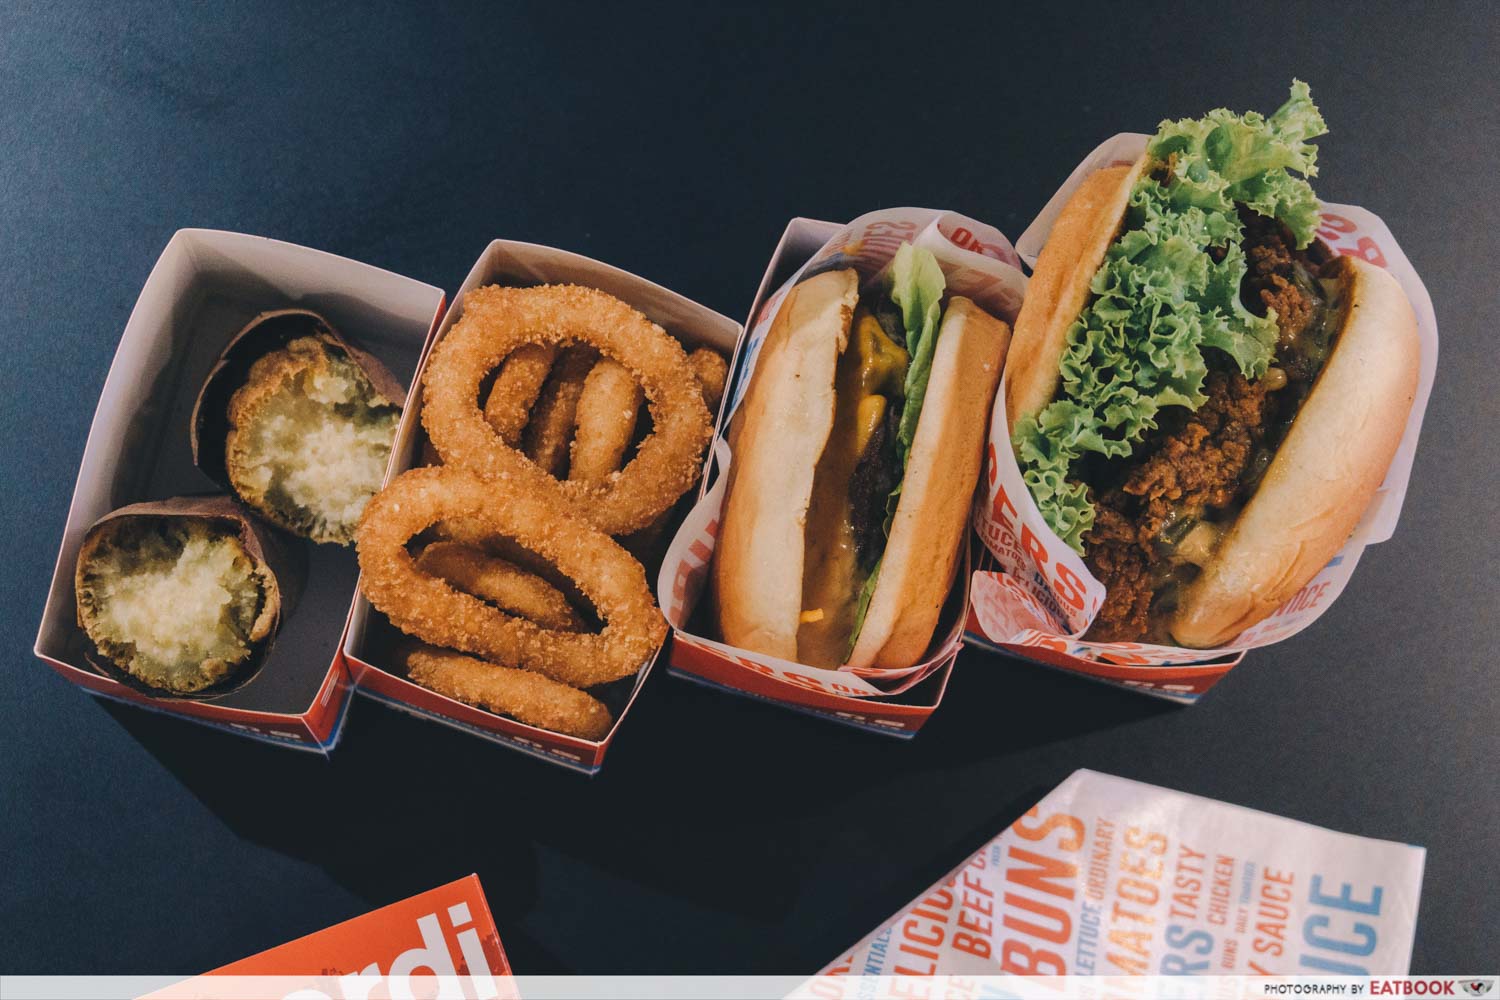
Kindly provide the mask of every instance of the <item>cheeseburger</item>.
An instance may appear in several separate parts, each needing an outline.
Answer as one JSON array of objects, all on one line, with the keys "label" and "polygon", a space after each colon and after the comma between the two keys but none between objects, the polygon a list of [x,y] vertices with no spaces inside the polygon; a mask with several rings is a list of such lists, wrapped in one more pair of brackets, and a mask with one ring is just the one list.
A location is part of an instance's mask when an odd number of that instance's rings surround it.
[{"label": "cheeseburger", "polygon": [[1335,256],[1315,239],[1320,207],[1305,177],[1316,176],[1314,138],[1327,130],[1305,84],[1294,81],[1289,100],[1271,116],[1215,110],[1203,118],[1164,122],[1136,163],[1099,170],[1081,183],[1052,227],[1017,321],[1004,405],[1015,452],[1033,498],[1052,531],[1079,553],[1108,593],[1086,637],[1097,641],[1146,641],[1205,648],[1227,644],[1302,588],[1348,539],[1381,481],[1402,436],[1417,384],[1419,352],[1414,312],[1395,279],[1359,258]]},{"label": "cheeseburger", "polygon": [[729,644],[814,666],[905,667],[918,662],[929,646],[955,573],[993,402],[1010,334],[1009,327],[962,296],[946,296],[943,272],[931,252],[901,246],[883,278],[863,295],[855,269],[824,271],[795,285],[778,308],[729,438],[733,455],[712,576],[721,636]]}]

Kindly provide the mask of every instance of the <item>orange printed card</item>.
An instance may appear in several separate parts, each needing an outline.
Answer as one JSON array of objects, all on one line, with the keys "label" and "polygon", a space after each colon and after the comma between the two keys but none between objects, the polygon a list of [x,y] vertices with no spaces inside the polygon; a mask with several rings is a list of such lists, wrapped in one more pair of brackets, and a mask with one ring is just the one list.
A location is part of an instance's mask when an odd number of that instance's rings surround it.
[{"label": "orange printed card", "polygon": [[[214,970],[210,976],[286,977],[291,976],[358,977],[362,986],[374,987],[373,978],[432,977],[436,978],[510,976],[510,969],[477,875],[471,875]],[[476,995],[496,996],[496,989],[481,990]]]}]

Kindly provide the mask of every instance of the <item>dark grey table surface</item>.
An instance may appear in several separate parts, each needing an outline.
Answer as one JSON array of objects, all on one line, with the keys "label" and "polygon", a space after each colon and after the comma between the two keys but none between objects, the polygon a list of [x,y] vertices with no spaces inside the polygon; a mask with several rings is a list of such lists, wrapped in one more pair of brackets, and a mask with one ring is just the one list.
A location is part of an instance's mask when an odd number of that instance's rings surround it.
[{"label": "dark grey table surface", "polygon": [[[0,971],[195,973],[472,871],[480,874],[518,971],[811,973],[942,874],[1077,767],[1092,767],[1349,831],[1429,848],[1413,971],[1475,972],[1500,966],[1500,768],[1496,506],[1496,149],[1500,144],[1497,20],[1487,5],[1245,5],[1196,13],[839,5],[824,15],[739,11],[381,5],[363,10],[285,3],[199,6],[7,4],[0,12],[0,427],[4,669],[0,673]],[[1182,709],[976,651],[961,657],[946,703],[914,743],[901,744],[654,676],[599,777],[591,781],[362,700],[355,703],[342,744],[329,762],[96,701],[55,676],[29,653],[95,401],[129,310],[158,253],[178,227],[214,227],[272,236],[353,257],[454,290],[487,240],[506,237],[558,245],[629,268],[735,316],[743,315],[777,235],[793,215],[841,220],[877,207],[911,204],[958,209],[1017,235],[1080,157],[1104,136],[1217,107],[1274,109],[1294,74],[1309,81],[1333,132],[1321,142],[1319,194],[1379,212],[1424,277],[1438,314],[1443,347],[1402,524],[1394,539],[1367,552],[1347,594],[1308,632],[1250,657],[1198,706]],[[713,737],[722,755],[684,752]]]}]

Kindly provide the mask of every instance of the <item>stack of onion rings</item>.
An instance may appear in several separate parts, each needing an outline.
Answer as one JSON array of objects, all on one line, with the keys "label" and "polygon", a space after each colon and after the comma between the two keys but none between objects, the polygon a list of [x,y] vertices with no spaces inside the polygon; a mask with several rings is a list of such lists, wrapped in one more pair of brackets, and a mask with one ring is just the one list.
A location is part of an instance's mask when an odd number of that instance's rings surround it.
[{"label": "stack of onion rings", "polygon": [[[558,284],[531,288],[481,287],[466,295],[463,317],[433,350],[424,380],[423,426],[444,463],[465,467],[514,491],[560,494],[567,508],[614,536],[647,527],[695,483],[711,433],[711,420],[699,381],[680,344],[636,310],[600,290]],[[524,345],[588,343],[631,373],[644,395],[654,430],[638,445],[635,457],[622,469],[599,482],[554,479],[499,433],[479,407],[478,397],[485,377]],[[493,391],[485,409],[513,409],[505,401],[495,402]]]},{"label": "stack of onion rings", "polygon": [[[557,510],[551,493],[502,488],[464,468],[445,466],[409,470],[395,479],[369,503],[355,536],[366,596],[397,628],[426,642],[531,670],[573,687],[590,687],[636,674],[666,638],[667,627],[647,584],[643,567],[618,544],[590,523]],[[606,624],[599,634],[551,630],[507,613],[419,569],[405,546],[411,539],[440,520],[461,519],[516,542],[541,556],[574,581]]]},{"label": "stack of onion rings", "polygon": [[[463,317],[431,352],[423,382],[424,455],[446,464],[403,472],[369,503],[356,535],[364,595],[400,630],[428,644],[400,658],[409,679],[447,697],[578,738],[602,740],[612,723],[608,708],[583,690],[636,674],[665,640],[667,629],[640,564],[611,534],[638,552],[664,538],[672,508],[696,481],[728,370],[723,356],[703,347],[688,355],[673,338],[633,308],[601,291],[577,286],[489,287],[467,293]],[[591,607],[603,630],[588,632],[578,609]],[[493,383],[481,407],[480,394],[492,371]],[[429,540],[414,559],[408,546]]]}]

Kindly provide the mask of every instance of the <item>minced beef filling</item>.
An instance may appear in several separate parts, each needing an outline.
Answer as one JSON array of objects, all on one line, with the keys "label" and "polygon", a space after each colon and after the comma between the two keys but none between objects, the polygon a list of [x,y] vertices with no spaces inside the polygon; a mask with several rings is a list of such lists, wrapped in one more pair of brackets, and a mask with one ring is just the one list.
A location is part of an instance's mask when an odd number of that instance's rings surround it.
[{"label": "minced beef filling", "polygon": [[1317,313],[1318,301],[1308,295],[1305,287],[1308,279],[1316,276],[1316,267],[1307,256],[1290,245],[1281,226],[1273,220],[1251,213],[1244,213],[1246,240],[1244,247],[1248,265],[1247,275],[1242,283],[1241,294],[1245,306],[1263,316],[1267,310],[1275,310],[1279,329],[1278,360],[1297,340]]},{"label": "minced beef filling", "polygon": [[884,524],[887,514],[886,507],[887,499],[899,483],[902,471],[895,450],[895,443],[900,417],[898,406],[888,406],[885,420],[877,427],[857,465],[850,483],[850,513],[856,548],[861,564],[867,567],[874,564],[885,544]]},{"label": "minced beef filling", "polygon": [[[1245,248],[1250,268],[1241,290],[1247,306],[1261,314],[1274,308],[1281,334],[1275,371],[1251,384],[1226,359],[1210,351],[1205,403],[1194,412],[1179,407],[1163,414],[1160,428],[1124,463],[1111,463],[1089,479],[1096,510],[1095,524],[1085,539],[1087,565],[1107,589],[1106,601],[1085,637],[1095,641],[1149,641],[1166,639],[1152,634],[1152,599],[1171,570],[1170,546],[1163,544],[1162,533],[1204,513],[1243,503],[1257,483],[1263,468],[1267,432],[1292,415],[1281,410],[1298,405],[1320,362],[1299,350],[1301,332],[1316,318],[1321,304],[1314,283],[1318,267],[1290,245],[1286,232],[1274,221],[1247,213]],[[1303,391],[1284,393],[1287,385],[1298,386]]]},{"label": "minced beef filling", "polygon": [[1087,636],[1098,641],[1137,641],[1148,635],[1151,600],[1158,583],[1158,563],[1167,557],[1156,543],[1163,529],[1183,513],[1225,507],[1237,501],[1247,466],[1264,433],[1269,410],[1264,380],[1251,383],[1238,373],[1210,372],[1205,388],[1208,399],[1197,411],[1173,410],[1174,425],[1166,425],[1141,449],[1142,457],[1130,467],[1120,484],[1096,494],[1096,522],[1086,541],[1088,566],[1107,588],[1106,601]]}]

